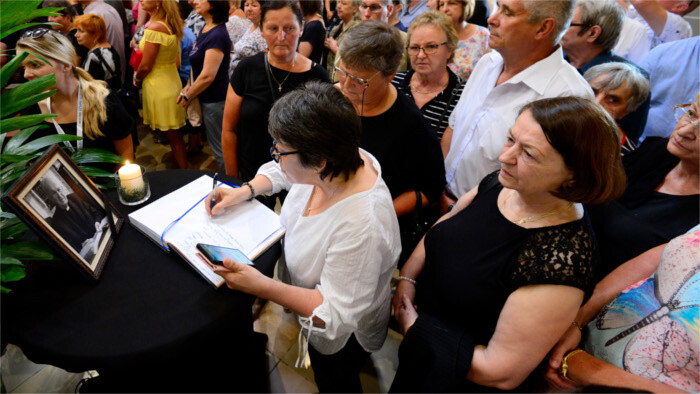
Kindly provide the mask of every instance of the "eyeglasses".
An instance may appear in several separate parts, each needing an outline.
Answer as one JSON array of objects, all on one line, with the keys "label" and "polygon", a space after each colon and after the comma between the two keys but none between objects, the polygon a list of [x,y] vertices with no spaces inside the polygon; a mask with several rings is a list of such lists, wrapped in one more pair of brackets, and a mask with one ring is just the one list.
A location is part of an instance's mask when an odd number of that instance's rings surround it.
[{"label": "eyeglasses", "polygon": [[582,30],[586,30],[595,25],[590,24],[576,23],[570,23],[570,26],[577,26],[582,28]]},{"label": "eyeglasses", "polygon": [[43,37],[48,31],[52,30],[46,27],[37,27],[37,28],[30,30],[25,31],[22,36],[25,37],[30,37],[33,39],[37,39]]},{"label": "eyeglasses", "polygon": [[370,81],[378,75],[379,75],[380,71],[378,71],[373,75],[367,79],[360,78],[348,73],[337,66],[335,66],[336,74],[337,72],[338,77],[343,79],[348,78],[352,81],[351,82],[357,85],[362,86],[366,89],[369,85]]},{"label": "eyeglasses", "polygon": [[280,163],[280,157],[282,156],[296,154],[301,152],[299,151],[279,152],[276,146],[276,142],[273,141],[273,144],[270,149],[270,154],[272,158],[276,163]]},{"label": "eyeglasses", "polygon": [[365,10],[369,9],[371,13],[376,13],[380,12],[383,8],[383,6],[377,4],[367,5],[363,3],[359,7],[362,12],[367,11]]},{"label": "eyeglasses", "polygon": [[435,54],[438,50],[440,46],[448,44],[444,42],[439,44],[429,44],[424,47],[414,45],[407,48],[408,53],[412,56],[417,56],[421,50],[427,55]]},{"label": "eyeglasses", "polygon": [[682,119],[687,119],[683,124],[690,124],[690,125],[698,123],[699,118],[697,113],[690,108],[693,104],[680,104],[675,106],[674,107],[674,116],[677,122],[680,123]]}]

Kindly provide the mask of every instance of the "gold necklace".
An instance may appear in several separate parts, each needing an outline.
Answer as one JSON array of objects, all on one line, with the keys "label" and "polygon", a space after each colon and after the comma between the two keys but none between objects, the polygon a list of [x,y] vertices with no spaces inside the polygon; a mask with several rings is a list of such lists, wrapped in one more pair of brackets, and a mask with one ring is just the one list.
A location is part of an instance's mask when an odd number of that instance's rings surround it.
[{"label": "gold necklace", "polygon": [[[316,210],[321,208],[324,204],[325,203],[329,201],[334,197],[336,190],[337,192],[337,187],[326,200],[326,201],[321,202],[317,207],[313,208],[310,207],[310,205],[306,210],[305,215],[308,216],[312,210]],[[313,198],[316,192],[317,188],[315,185],[309,199],[309,206]]]},{"label": "gold necklace", "polygon": [[294,55],[291,67],[284,79],[283,79],[281,83],[277,81],[276,77],[275,77],[273,72],[272,72],[270,63],[269,58],[269,53],[268,56],[268,69],[273,79],[278,86],[278,92],[282,92],[282,86],[284,83],[288,78],[292,72],[292,70],[295,64],[296,58],[296,54]]},{"label": "gold necklace", "polygon": [[428,91],[421,91],[416,88],[416,85],[412,80],[410,85],[411,86],[411,90],[413,93],[426,94],[433,94],[437,92],[443,91],[447,86],[449,83],[449,76],[448,79],[442,86],[437,89]]},{"label": "gold necklace", "polygon": [[[563,212],[569,209],[573,206],[573,202],[569,202],[566,206],[541,214],[532,215],[515,221],[516,224],[521,225],[526,223],[540,220]],[[516,192],[513,190],[506,198],[503,204],[505,208],[505,206],[508,201]]]}]

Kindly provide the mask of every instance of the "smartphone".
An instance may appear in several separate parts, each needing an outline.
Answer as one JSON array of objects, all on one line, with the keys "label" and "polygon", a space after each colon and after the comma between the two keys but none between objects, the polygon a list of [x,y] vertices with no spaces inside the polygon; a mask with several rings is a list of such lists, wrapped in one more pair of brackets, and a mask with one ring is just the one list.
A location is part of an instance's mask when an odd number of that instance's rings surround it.
[{"label": "smartphone", "polygon": [[254,265],[254,263],[248,259],[246,255],[237,249],[198,243],[196,246],[199,251],[213,264],[218,265],[223,265],[223,259],[227,257],[232,259],[232,260],[250,265]]}]

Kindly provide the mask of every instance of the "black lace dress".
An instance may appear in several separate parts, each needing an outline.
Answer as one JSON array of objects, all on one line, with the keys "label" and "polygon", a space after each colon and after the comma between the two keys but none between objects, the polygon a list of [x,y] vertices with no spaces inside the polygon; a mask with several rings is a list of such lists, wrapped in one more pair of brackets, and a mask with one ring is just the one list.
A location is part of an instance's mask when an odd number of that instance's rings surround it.
[{"label": "black lace dress", "polygon": [[[541,284],[555,284],[571,286],[584,290],[587,298],[594,287],[594,270],[597,264],[597,250],[588,218],[550,227],[527,229],[510,222],[501,213],[497,205],[497,198],[502,188],[496,173],[492,173],[481,182],[478,193],[471,204],[452,218],[437,225],[426,234],[426,263],[418,280],[416,300],[420,317],[407,333],[399,349],[399,366],[391,391],[397,392],[486,392],[494,389],[477,385],[465,380],[471,364],[474,345],[486,345],[493,334],[501,311],[509,295],[521,286]],[[518,391],[530,391],[527,381]]]}]

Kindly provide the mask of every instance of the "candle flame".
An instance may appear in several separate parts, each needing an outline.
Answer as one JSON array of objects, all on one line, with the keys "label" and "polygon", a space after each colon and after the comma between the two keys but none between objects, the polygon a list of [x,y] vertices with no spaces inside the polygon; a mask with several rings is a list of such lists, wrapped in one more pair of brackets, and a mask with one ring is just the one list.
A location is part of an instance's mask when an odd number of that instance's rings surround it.
[{"label": "candle flame", "polygon": [[128,160],[126,160],[125,165],[129,165],[130,164]]}]

